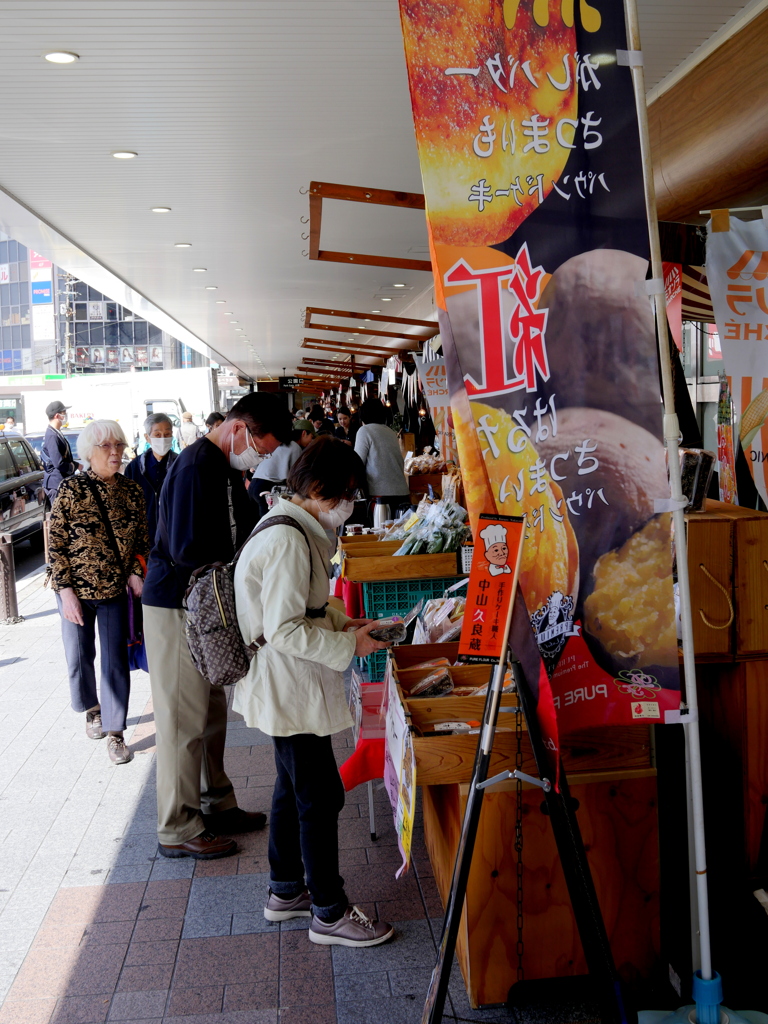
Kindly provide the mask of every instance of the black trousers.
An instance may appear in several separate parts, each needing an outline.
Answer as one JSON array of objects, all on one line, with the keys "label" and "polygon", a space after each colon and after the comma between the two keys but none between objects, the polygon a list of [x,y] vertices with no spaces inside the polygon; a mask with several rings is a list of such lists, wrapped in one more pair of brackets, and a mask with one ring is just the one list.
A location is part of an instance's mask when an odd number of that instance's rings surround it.
[{"label": "black trousers", "polygon": [[338,817],[346,799],[335,759],[330,736],[321,737],[311,734],[298,734],[287,737],[273,737],[277,773],[270,820],[269,853],[272,889],[277,895],[286,897],[296,895],[303,890],[305,877],[315,913],[322,919],[337,920],[348,906],[343,880],[339,873],[338,840]]},{"label": "black trousers", "polygon": [[[62,637],[68,669],[72,709],[77,712],[83,712],[100,704],[104,731],[119,732],[125,730],[130,689],[127,641],[128,634],[126,594],[111,600],[80,600],[84,625],[80,626],[64,618],[61,599],[57,593],[56,598],[61,617]],[[95,672],[95,632],[98,624],[101,664],[100,695],[97,691]]]}]

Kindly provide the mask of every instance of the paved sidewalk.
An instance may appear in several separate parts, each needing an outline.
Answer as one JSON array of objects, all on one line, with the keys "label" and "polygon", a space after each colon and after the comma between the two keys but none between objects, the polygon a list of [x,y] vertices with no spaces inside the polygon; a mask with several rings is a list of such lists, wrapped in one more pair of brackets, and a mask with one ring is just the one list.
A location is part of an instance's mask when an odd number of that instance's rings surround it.
[{"label": "paved sidewalk", "polygon": [[[385,946],[361,950],[312,946],[306,937],[307,919],[270,926],[261,915],[268,883],[267,832],[241,837],[239,855],[214,862],[170,861],[156,856],[154,776],[154,731],[147,675],[134,672],[127,738],[136,756],[130,765],[113,767],[104,746],[85,737],[83,718],[70,711],[64,657],[54,599],[37,578],[20,588],[21,625],[0,628],[0,790],[5,826],[0,854],[0,1015],[0,1024],[280,1024],[405,1024],[418,1023],[435,954],[434,935],[440,924],[442,909],[419,829],[414,843],[414,869],[400,881],[393,878],[398,856],[389,808],[383,791],[376,794],[378,842],[370,843],[365,786],[348,795],[341,825],[342,869],[350,897],[367,911],[397,923],[397,938]],[[268,810],[274,777],[271,741],[231,712],[226,764],[243,808]],[[495,1022],[517,1021],[511,1010],[471,1012],[460,979],[453,979],[450,1019]],[[339,762],[349,756],[349,736],[335,737]]]}]

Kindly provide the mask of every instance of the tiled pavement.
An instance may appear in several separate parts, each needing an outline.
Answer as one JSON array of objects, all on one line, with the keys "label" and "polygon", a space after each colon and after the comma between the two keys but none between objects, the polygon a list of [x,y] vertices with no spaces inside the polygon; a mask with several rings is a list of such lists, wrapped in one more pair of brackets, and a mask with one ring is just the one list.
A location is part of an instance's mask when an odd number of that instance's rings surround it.
[{"label": "tiled pavement", "polygon": [[[40,587],[40,577],[20,589],[21,624],[0,628],[0,796],[4,822],[0,858],[0,1024],[277,1024],[408,1024],[418,1022],[435,953],[434,936],[443,913],[420,833],[416,830],[413,871],[396,881],[397,846],[384,793],[376,793],[378,842],[370,843],[365,787],[349,794],[341,825],[341,858],[349,896],[366,910],[396,923],[397,938],[385,946],[361,950],[312,946],[306,937],[306,919],[272,926],[261,916],[268,880],[266,832],[242,837],[238,856],[212,862],[170,861],[156,857],[154,778],[154,732],[147,675],[134,672],[128,738],[136,756],[131,765],[112,767],[103,744],[86,739],[82,719],[70,710],[59,624],[52,595]],[[270,740],[231,715],[226,763],[243,808],[268,809],[274,773]],[[453,979],[448,1019],[500,1022],[517,1020],[510,1010],[470,1011],[460,979]],[[347,735],[335,738],[339,761],[349,755]]]}]

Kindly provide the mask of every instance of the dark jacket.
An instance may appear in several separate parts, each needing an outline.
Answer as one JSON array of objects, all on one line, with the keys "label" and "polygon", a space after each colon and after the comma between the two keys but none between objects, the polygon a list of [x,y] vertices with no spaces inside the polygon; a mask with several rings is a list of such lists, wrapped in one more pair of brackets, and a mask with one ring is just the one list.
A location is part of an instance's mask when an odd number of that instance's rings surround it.
[{"label": "dark jacket", "polygon": [[258,510],[248,497],[241,472],[231,468],[226,455],[207,437],[203,437],[184,450],[170,466],[160,495],[158,523],[142,598],[144,605],[179,609],[192,572],[199,567],[218,561],[229,562],[256,524]]},{"label": "dark jacket", "polygon": [[64,480],[74,475],[76,467],[68,441],[60,432],[50,425],[46,431],[43,443],[41,447],[41,455],[44,471],[43,486],[49,500],[52,504],[56,496],[57,491]]},{"label": "dark jacket", "polygon": [[[129,462],[125,470],[125,477],[138,483],[143,488],[147,512],[147,520],[150,548],[154,545],[159,513],[159,501],[162,488],[168,469],[179,455],[171,450],[161,461],[155,460],[150,448],[146,451]],[[154,463],[153,472],[148,471],[147,462],[151,457]]]}]

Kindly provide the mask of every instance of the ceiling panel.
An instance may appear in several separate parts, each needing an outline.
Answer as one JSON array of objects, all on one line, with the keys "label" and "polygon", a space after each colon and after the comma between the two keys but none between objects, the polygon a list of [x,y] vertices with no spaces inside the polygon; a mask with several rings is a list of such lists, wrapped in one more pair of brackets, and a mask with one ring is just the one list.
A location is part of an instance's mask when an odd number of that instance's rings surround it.
[{"label": "ceiling panel", "polygon": [[[301,362],[302,312],[307,305],[362,310],[381,308],[380,296],[388,294],[393,315],[405,312],[431,284],[425,273],[312,262],[304,256],[308,202],[301,190],[314,180],[420,192],[421,188],[396,0],[66,0],[1,0],[0,7],[0,81],[5,102],[0,127],[0,184],[131,286],[243,370],[257,375],[261,368],[223,313],[231,310],[271,374]],[[648,85],[655,85],[745,5],[737,0],[640,0]],[[423,255],[426,242],[423,213],[324,202],[322,245],[327,248],[392,255]],[[82,57],[74,66],[53,66],[41,58],[48,49],[72,50]],[[120,162],[109,155],[115,149],[136,150],[138,159]],[[173,207],[170,214],[150,214],[153,204]],[[193,242],[191,249],[174,249],[176,241]],[[394,281],[407,283],[408,289],[392,291]]]}]

